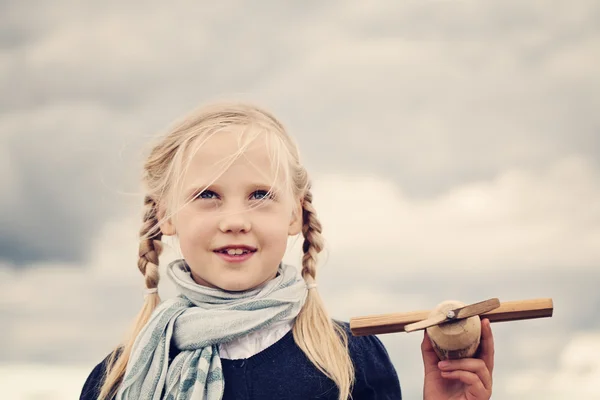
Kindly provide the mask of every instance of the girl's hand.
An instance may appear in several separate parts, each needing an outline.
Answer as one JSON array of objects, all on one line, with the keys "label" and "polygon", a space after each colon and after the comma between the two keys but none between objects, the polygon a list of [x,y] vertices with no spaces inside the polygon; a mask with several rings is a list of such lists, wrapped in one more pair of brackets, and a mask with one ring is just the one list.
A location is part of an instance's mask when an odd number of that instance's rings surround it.
[{"label": "girl's hand", "polygon": [[[492,393],[492,374],[494,363],[494,342],[489,320],[481,319],[481,340],[478,358],[468,358],[456,360],[448,360],[444,363],[440,362],[433,348],[426,331],[421,347],[425,371],[424,386],[424,400],[489,400]],[[448,365],[444,365],[447,361]]]}]

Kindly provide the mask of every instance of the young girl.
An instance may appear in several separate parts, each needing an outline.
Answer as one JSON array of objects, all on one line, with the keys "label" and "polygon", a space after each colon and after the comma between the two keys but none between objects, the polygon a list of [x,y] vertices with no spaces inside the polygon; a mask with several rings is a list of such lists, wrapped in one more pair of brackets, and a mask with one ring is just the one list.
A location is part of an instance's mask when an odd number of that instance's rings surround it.
[{"label": "young girl", "polygon": [[[300,161],[296,146],[279,121],[267,112],[248,104],[219,104],[200,109],[174,128],[152,151],[145,165],[144,181],[147,189],[139,253],[138,267],[145,279],[146,293],[144,305],[135,322],[131,336],[94,369],[84,385],[80,399],[108,400],[167,399],[402,399],[396,372],[382,343],[375,336],[353,337],[347,323],[331,320],[319,296],[316,280],[317,256],[323,247],[322,230],[313,205],[310,180]],[[428,339],[424,338],[422,348],[425,370],[424,397],[431,400],[450,399],[488,400],[491,394],[491,375],[493,360],[493,343],[488,321],[483,322],[481,357],[439,364]],[[179,291],[178,297],[161,302],[157,292],[162,235],[175,236],[183,258],[168,265],[166,272]],[[282,262],[288,238],[300,234],[304,236],[302,265],[300,269]]]}]

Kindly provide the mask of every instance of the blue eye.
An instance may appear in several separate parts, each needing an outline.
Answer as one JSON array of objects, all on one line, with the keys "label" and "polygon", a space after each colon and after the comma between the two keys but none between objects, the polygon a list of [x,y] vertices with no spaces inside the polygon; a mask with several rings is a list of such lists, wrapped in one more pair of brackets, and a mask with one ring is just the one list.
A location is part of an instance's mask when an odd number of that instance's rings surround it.
[{"label": "blue eye", "polygon": [[197,195],[196,198],[203,199],[212,199],[215,197],[210,197],[211,195],[215,195],[216,197],[216,193],[210,190],[205,190]]},{"label": "blue eye", "polygon": [[[264,190],[258,190],[254,192],[253,192],[251,196],[252,198],[256,200],[271,199],[274,197],[272,192],[271,192]],[[259,196],[259,198],[253,197],[258,194]]]}]

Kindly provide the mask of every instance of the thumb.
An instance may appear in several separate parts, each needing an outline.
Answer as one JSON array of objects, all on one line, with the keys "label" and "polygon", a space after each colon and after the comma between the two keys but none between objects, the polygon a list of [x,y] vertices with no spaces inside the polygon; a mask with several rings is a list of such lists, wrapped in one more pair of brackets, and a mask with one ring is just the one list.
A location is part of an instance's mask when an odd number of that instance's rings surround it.
[{"label": "thumb", "polygon": [[426,375],[429,372],[438,370],[438,365],[439,359],[437,355],[434,350],[429,337],[425,329],[424,331],[424,335],[421,347],[422,356]]}]

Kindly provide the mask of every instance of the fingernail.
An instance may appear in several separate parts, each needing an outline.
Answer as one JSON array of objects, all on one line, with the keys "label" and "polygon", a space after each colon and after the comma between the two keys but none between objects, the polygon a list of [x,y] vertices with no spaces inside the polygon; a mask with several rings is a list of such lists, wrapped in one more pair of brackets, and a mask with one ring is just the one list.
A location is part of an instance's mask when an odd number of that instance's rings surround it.
[{"label": "fingernail", "polygon": [[450,366],[450,363],[447,361],[441,361],[438,363],[438,367],[444,369],[442,368],[446,368]]}]

